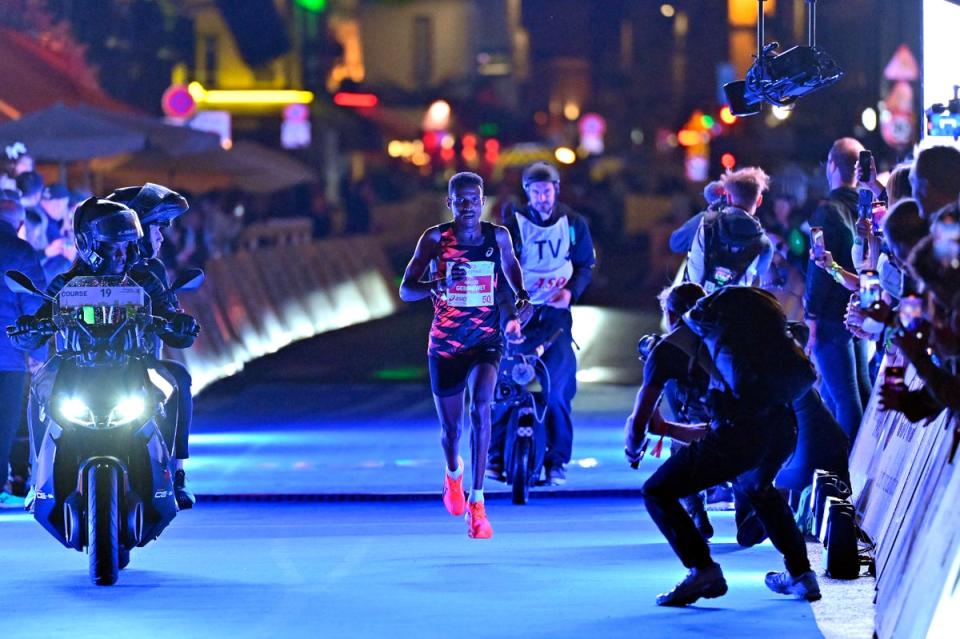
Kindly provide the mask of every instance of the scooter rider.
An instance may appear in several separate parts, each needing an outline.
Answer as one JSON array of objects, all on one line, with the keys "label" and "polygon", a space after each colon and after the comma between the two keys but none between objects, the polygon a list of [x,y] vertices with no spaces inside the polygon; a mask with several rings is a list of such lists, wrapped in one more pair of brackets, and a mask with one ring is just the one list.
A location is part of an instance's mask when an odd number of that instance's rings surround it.
[{"label": "scooter rider", "polygon": [[[144,271],[155,277],[169,289],[166,267],[159,258],[160,247],[164,239],[162,229],[169,226],[171,222],[189,209],[189,204],[182,195],[163,186],[151,183],[147,183],[141,186],[125,187],[116,190],[105,198],[125,205],[137,213],[144,235],[138,242],[140,261],[133,266],[132,273]],[[186,485],[184,461],[189,458],[189,437],[193,415],[192,376],[182,363],[167,359],[161,359],[165,368],[176,381],[175,403],[176,409],[175,433],[164,434],[173,443],[175,463],[174,489],[179,509],[191,508],[195,503],[195,496]],[[162,345],[160,340],[156,340],[155,356],[160,360]],[[179,302],[173,293],[173,304],[179,308]]]},{"label": "scooter rider", "polygon": [[[190,347],[199,331],[199,326],[193,317],[181,311],[172,292],[153,274],[143,269],[134,269],[140,257],[137,245],[144,234],[135,213],[123,204],[93,197],[82,202],[75,215],[75,231],[78,256],[69,270],[55,278],[46,291],[52,298],[74,277],[102,275],[127,275],[146,291],[151,300],[152,313],[168,321],[170,328],[159,335],[165,344],[174,348]],[[37,349],[48,341],[52,333],[47,323],[51,315],[51,302],[45,302],[34,314],[21,316],[16,323],[16,332],[10,339],[18,348],[29,351]],[[37,454],[44,433],[34,432],[42,422],[39,418],[39,411],[44,398],[49,397],[59,366],[55,357],[41,368],[31,389],[29,414],[31,427],[32,451]]]},{"label": "scooter rider", "polygon": [[[571,460],[573,433],[571,404],[576,391],[576,360],[573,349],[571,304],[578,300],[591,281],[595,258],[593,242],[585,218],[557,200],[561,179],[556,168],[547,162],[536,162],[525,169],[522,176],[523,187],[528,197],[528,204],[521,209],[507,212],[504,216],[504,224],[510,231],[523,274],[524,285],[536,310],[524,329],[527,344],[540,344],[561,328],[562,334],[544,354],[542,358],[550,374],[551,392],[548,398],[545,420],[547,436],[547,449],[544,462],[547,484],[562,484],[565,480],[564,466]],[[499,476],[503,457],[504,425],[499,423],[494,429],[496,444],[492,445],[491,472]]]}]

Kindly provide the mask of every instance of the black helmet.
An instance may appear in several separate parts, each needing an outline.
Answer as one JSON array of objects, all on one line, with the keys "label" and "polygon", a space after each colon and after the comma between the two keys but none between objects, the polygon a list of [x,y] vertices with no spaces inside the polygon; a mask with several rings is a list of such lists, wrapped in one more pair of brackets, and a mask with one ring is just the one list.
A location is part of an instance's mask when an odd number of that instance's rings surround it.
[{"label": "black helmet", "polygon": [[137,243],[143,236],[141,225],[134,211],[122,204],[108,200],[91,197],[84,201],[77,209],[74,219],[74,230],[78,255],[96,274],[102,269],[107,255],[106,247],[121,242],[130,242],[127,264],[131,266],[140,258]]},{"label": "black helmet", "polygon": [[559,186],[560,178],[558,170],[550,163],[543,161],[537,161],[528,166],[523,172],[522,177],[522,185],[525,190],[531,183],[540,182],[553,182]]},{"label": "black helmet", "polygon": [[[186,199],[178,193],[163,186],[151,183],[146,183],[139,187],[126,187],[118,189],[106,197],[108,200],[123,203],[136,213],[143,227],[154,225],[163,226],[168,225],[171,221],[184,213],[190,208]],[[139,242],[139,248],[141,255],[148,258],[155,257],[154,245],[147,236]]]},{"label": "black helmet", "polygon": [[126,187],[115,190],[106,199],[124,204],[136,213],[142,226],[167,224],[190,209],[186,199],[178,193],[163,186],[151,183],[146,183],[139,187]]}]

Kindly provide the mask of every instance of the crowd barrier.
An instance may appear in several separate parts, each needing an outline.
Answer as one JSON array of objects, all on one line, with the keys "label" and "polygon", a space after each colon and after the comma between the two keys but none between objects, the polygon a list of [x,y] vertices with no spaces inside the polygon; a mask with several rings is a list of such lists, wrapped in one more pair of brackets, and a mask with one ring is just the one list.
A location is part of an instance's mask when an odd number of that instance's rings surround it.
[{"label": "crowd barrier", "polygon": [[295,341],[340,328],[387,316],[396,311],[398,304],[392,272],[379,241],[375,237],[359,236],[318,241],[310,241],[310,220],[297,219],[273,221],[252,226],[240,237],[239,252],[209,259],[205,266],[206,280],[201,289],[181,293],[179,297],[185,311],[195,316],[203,328],[193,348],[183,350],[167,349],[166,355],[187,365],[193,377],[195,393],[217,379],[234,374],[247,362],[277,350]]},{"label": "crowd barrier", "polygon": [[[899,413],[879,410],[876,391],[868,405],[851,457],[851,478],[854,501],[862,528],[873,542],[876,567],[876,632],[880,639],[894,638],[956,637],[960,626],[960,475],[958,471],[957,440],[960,430],[957,416],[946,410],[934,419],[912,423]],[[912,390],[924,385],[912,368],[908,366],[906,380]],[[886,365],[903,365],[899,355],[887,355],[878,377],[883,380]]]}]

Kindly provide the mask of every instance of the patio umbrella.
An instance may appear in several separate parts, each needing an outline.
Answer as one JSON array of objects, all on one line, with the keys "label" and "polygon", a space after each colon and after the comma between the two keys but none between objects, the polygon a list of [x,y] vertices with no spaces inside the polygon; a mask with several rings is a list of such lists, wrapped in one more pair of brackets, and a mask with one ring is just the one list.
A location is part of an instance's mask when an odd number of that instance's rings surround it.
[{"label": "patio umbrella", "polygon": [[270,193],[303,183],[315,181],[317,176],[313,170],[290,156],[249,141],[237,141],[231,150],[218,149],[214,151],[176,157],[165,153],[147,151],[114,160],[96,162],[94,169],[104,172],[106,182],[112,185],[141,183],[145,181],[159,182],[171,188],[202,192],[220,188],[233,187],[251,193]]},{"label": "patio umbrella", "polygon": [[39,161],[68,162],[131,152],[145,148],[147,141],[146,133],[127,127],[123,127],[108,119],[103,118],[79,108],[57,104],[46,109],[29,114],[20,119],[0,124],[0,143],[7,144],[19,141],[26,145],[31,155]]},{"label": "patio umbrella", "polygon": [[87,106],[68,106],[58,104],[27,115],[20,119],[0,124],[0,143],[8,144],[17,141],[23,142],[38,161],[58,162],[62,163],[131,153],[148,149],[158,149],[175,156],[187,153],[195,153],[219,148],[219,137],[214,134],[166,124],[162,121],[145,116],[110,112]]},{"label": "patio umbrella", "polygon": [[195,154],[220,149],[221,143],[218,135],[184,126],[172,125],[156,118],[141,115],[99,110],[85,105],[77,108],[82,112],[108,120],[120,126],[146,134],[146,148],[160,150],[169,155],[175,156]]}]

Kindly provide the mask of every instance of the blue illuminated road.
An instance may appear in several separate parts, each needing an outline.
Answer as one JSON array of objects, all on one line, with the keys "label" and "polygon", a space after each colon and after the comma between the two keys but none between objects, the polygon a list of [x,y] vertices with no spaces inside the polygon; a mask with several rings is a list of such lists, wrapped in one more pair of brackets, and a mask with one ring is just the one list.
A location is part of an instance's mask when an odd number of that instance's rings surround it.
[{"label": "blue illuminated road", "polygon": [[487,504],[496,535],[489,541],[467,539],[463,520],[448,516],[438,501],[353,503],[209,503],[179,516],[158,543],[136,551],[116,587],[92,587],[86,576],[86,556],[60,547],[25,515],[0,515],[0,530],[5,592],[23,595],[10,601],[0,621],[5,636],[92,638],[117,633],[129,637],[231,638],[309,637],[350,638],[483,636],[488,637],[674,637],[698,636],[820,638],[810,605],[768,593],[762,582],[765,571],[779,568],[779,560],[769,545],[744,551],[733,543],[730,513],[715,516],[720,532],[713,550],[727,569],[729,595],[680,612],[656,607],[652,599],[683,576],[683,570],[648,519],[641,504],[633,499],[575,499],[553,498],[518,507],[501,500]]},{"label": "blue illuminated road", "polygon": [[[502,484],[488,483],[488,509],[496,534],[490,541],[468,540],[464,522],[445,513],[439,499],[441,468],[436,419],[423,372],[423,316],[414,313],[316,338],[254,363],[243,374],[209,388],[198,399],[188,476],[201,498],[196,509],[180,514],[159,541],[136,551],[116,587],[96,588],[88,581],[86,556],[60,547],[27,515],[0,511],[0,555],[6,604],[0,618],[0,637],[168,636],[188,639],[302,637],[346,638],[555,637],[771,637],[795,639],[823,636],[815,620],[829,600],[812,605],[769,593],[762,584],[765,571],[781,569],[781,559],[769,544],[746,550],[734,544],[732,513],[715,513],[714,555],[724,566],[731,590],[727,596],[682,610],[656,608],[653,598],[683,578],[684,570],[651,522],[636,493],[659,460],[646,459],[639,472],[630,470],[622,458],[622,427],[636,390],[631,386],[583,384],[575,404],[576,440],[567,485],[548,494],[538,488],[527,506],[512,506]],[[586,350],[583,368],[634,383],[639,373],[633,350],[639,330],[650,330],[651,318],[619,316],[596,325],[623,350],[596,341]]]}]

